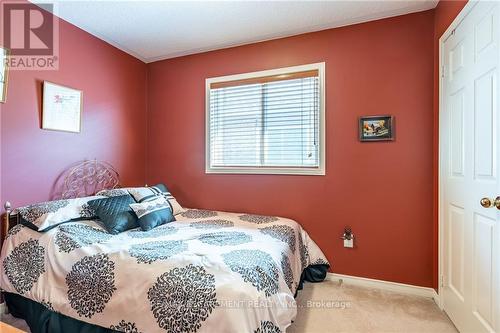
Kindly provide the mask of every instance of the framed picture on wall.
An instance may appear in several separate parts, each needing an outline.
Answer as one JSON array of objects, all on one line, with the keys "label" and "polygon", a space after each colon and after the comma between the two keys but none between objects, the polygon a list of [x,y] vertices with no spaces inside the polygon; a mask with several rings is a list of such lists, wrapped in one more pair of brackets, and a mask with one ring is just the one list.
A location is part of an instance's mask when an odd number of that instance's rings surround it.
[{"label": "framed picture on wall", "polygon": [[364,142],[373,141],[390,141],[394,140],[394,117],[389,115],[382,115],[380,116],[363,116],[359,118],[359,137],[360,141]]},{"label": "framed picture on wall", "polygon": [[79,133],[81,129],[82,99],[82,91],[45,81],[43,82],[43,96],[42,119],[42,129]]},{"label": "framed picture on wall", "polygon": [[9,71],[8,64],[9,50],[5,48],[1,47],[0,48],[0,102],[5,104],[6,100],[8,81],[8,69]]}]

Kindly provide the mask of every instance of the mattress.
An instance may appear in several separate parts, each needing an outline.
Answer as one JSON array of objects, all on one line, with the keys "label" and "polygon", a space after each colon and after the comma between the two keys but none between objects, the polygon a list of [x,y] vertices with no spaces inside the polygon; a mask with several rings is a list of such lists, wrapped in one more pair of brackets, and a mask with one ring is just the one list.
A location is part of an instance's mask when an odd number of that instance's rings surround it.
[{"label": "mattress", "polygon": [[97,221],[81,221],[62,224],[44,233],[39,233],[21,225],[15,226],[10,232],[2,248],[0,277],[1,287],[6,292],[19,295],[42,305],[49,311],[105,328],[125,332],[269,332],[284,332],[294,319],[297,312],[294,296],[301,282],[306,267],[321,267],[324,274],[329,264],[321,250],[298,223],[292,220],[278,217],[190,209],[176,216],[177,221],[156,228],[147,232],[135,229],[115,235],[108,234]]}]

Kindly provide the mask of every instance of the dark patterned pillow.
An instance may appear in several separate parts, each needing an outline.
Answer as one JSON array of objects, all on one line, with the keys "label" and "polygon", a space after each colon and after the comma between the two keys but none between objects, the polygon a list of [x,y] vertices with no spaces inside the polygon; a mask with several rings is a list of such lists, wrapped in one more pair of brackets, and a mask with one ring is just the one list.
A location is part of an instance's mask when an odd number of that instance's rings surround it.
[{"label": "dark patterned pillow", "polygon": [[185,211],[182,207],[172,195],[164,184],[159,184],[154,186],[150,187],[127,188],[128,192],[133,196],[136,201],[140,203],[149,201],[154,200],[158,197],[161,196],[165,197],[170,205],[174,216],[181,213]]},{"label": "dark patterned pillow", "polygon": [[140,226],[143,231],[147,231],[152,229],[163,224],[175,221],[175,219],[173,215],[171,206],[167,200],[162,195],[153,200],[140,203],[136,203],[130,204],[130,206],[138,217]]},{"label": "dark patterned pillow", "polygon": [[133,211],[129,205],[135,202],[133,198],[128,193],[127,195],[117,196],[105,198],[89,201],[89,206],[96,211],[96,213],[99,218],[108,232],[112,234],[116,234],[135,228],[139,226],[137,219]]},{"label": "dark patterned pillow", "polygon": [[46,231],[62,223],[79,220],[96,218],[96,213],[88,206],[88,202],[102,197],[96,196],[89,197],[70,199],[51,201],[34,204],[18,208],[13,212],[19,214],[21,223],[34,230],[39,232]]}]

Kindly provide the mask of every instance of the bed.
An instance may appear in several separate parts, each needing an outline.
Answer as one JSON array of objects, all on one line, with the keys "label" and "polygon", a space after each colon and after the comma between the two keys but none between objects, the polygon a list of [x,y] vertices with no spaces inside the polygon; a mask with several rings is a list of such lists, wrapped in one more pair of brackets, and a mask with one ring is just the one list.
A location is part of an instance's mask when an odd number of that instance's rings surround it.
[{"label": "bed", "polygon": [[196,209],[188,209],[175,216],[176,220],[147,231],[133,229],[114,235],[107,233],[98,220],[86,220],[63,223],[45,232],[37,232],[19,223],[10,228],[2,247],[0,281],[8,307],[12,314],[25,319],[33,332],[143,332],[284,332],[294,319],[297,311],[294,299],[304,280],[315,282],[324,280],[329,263],[319,248],[298,223],[286,218]]}]

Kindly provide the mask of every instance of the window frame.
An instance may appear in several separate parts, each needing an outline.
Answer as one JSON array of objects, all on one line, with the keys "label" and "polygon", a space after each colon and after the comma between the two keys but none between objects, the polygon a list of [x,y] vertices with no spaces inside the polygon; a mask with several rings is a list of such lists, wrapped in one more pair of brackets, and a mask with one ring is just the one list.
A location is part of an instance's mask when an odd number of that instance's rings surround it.
[{"label": "window frame", "polygon": [[[254,72],[207,78],[205,84],[206,89],[205,94],[206,103],[205,108],[205,174],[247,174],[302,175],[317,175],[321,176],[326,174],[326,149],[325,130],[326,126],[325,107],[326,96],[325,95],[325,62],[315,63]],[[318,151],[319,157],[319,167],[250,167],[244,166],[240,167],[234,166],[211,166],[210,153],[211,142],[210,139],[210,91],[211,84],[216,83],[257,78],[267,76],[282,75],[312,70],[318,70],[319,94],[319,147]]]}]

